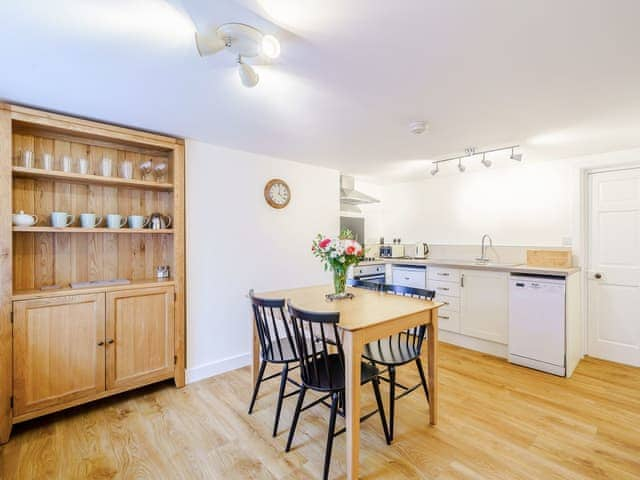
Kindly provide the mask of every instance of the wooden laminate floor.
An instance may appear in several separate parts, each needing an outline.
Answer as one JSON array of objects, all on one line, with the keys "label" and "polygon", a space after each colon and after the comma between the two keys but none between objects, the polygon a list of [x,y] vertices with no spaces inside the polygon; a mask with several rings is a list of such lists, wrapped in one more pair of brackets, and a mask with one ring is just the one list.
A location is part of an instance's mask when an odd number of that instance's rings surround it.
[{"label": "wooden laminate floor", "polygon": [[[572,378],[568,380],[511,365],[507,361],[452,346],[441,345],[441,399],[440,424],[435,428],[427,425],[428,407],[420,390],[398,402],[396,440],[392,446],[386,446],[377,415],[363,424],[361,435],[361,478],[410,479],[472,479],[491,478],[514,479],[640,479],[640,370],[589,358],[583,360]],[[16,426],[11,441],[0,448],[0,479],[80,479],[137,478],[162,479],[296,479],[319,478],[322,469],[328,412],[320,405],[303,413],[292,452],[283,452],[295,398],[286,399],[279,436],[271,437],[277,379],[266,383],[251,417],[246,412],[251,387],[248,367],[178,389],[164,383]],[[336,438],[330,478],[344,478],[345,435]],[[406,383],[418,381],[413,367],[404,367],[399,376]],[[374,406],[370,385],[364,387],[363,412]]]}]

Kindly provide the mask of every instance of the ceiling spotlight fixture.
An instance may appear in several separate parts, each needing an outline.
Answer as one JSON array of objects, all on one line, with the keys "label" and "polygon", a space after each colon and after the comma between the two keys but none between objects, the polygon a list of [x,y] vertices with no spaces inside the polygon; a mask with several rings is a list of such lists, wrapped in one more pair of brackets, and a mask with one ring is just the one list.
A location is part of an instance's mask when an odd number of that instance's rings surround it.
[{"label": "ceiling spotlight fixture", "polygon": [[428,126],[427,122],[423,121],[414,121],[409,124],[409,128],[411,133],[418,135],[423,133],[427,130]]},{"label": "ceiling spotlight fixture", "polygon": [[246,87],[251,88],[255,86],[259,81],[259,76],[255,70],[249,65],[242,62],[241,56],[238,56],[238,73],[242,83]]},{"label": "ceiling spotlight fixture", "polygon": [[487,159],[486,159],[485,155],[486,155],[484,152],[482,158],[481,163],[487,168],[489,168],[492,164],[491,160]]},{"label": "ceiling spotlight fixture", "polygon": [[514,151],[515,147],[513,147],[511,148],[511,152],[510,159],[513,160],[518,161],[522,161],[522,157],[523,157],[522,153],[515,154]]},{"label": "ceiling spotlight fixture", "polygon": [[271,59],[275,59],[279,57],[280,53],[280,44],[276,37],[272,35],[267,34],[262,37],[262,41],[261,45],[262,49],[262,53]]},{"label": "ceiling spotlight fixture", "polygon": [[460,157],[458,160],[458,169],[460,172],[461,173],[465,172],[466,168],[466,166],[462,164],[462,160]]},{"label": "ceiling spotlight fixture", "polygon": [[439,166],[437,162],[433,162],[435,166],[430,172],[431,175],[434,176],[438,173],[439,173]]},{"label": "ceiling spotlight fixture", "polygon": [[251,66],[244,63],[242,59],[258,57],[264,61],[275,59],[280,55],[280,43],[274,35],[264,34],[254,27],[241,23],[227,23],[205,34],[195,33],[196,46],[200,56],[209,56],[225,50],[236,56],[238,63],[238,70],[242,83],[247,87],[253,87],[259,82],[259,76]]}]

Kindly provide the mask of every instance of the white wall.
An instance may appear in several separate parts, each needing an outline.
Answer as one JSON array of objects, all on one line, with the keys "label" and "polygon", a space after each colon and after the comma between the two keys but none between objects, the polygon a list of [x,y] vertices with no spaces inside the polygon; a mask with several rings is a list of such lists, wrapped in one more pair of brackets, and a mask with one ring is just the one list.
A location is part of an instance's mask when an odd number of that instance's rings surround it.
[{"label": "white wall", "polygon": [[[187,209],[187,378],[190,382],[248,364],[250,360],[251,338],[250,308],[246,295],[250,288],[263,291],[329,282],[330,278],[323,270],[318,260],[311,255],[311,242],[317,233],[337,234],[339,227],[339,175],[338,171],[218,147],[196,141],[187,141],[186,201]],[[263,195],[264,184],[273,177],[284,179],[291,188],[292,198],[287,208],[277,211],[266,204]]]},{"label": "white wall", "polygon": [[[378,226],[381,235],[387,238],[400,237],[404,243],[423,240],[433,244],[478,245],[483,233],[490,233],[496,245],[537,246],[562,246],[563,237],[571,237],[574,251],[579,253],[582,239],[581,224],[581,176],[583,169],[640,162],[640,149],[634,149],[566,159],[527,163],[515,164],[510,166],[436,177],[412,182],[379,187],[376,191],[383,202],[377,211],[367,212],[364,222]],[[369,193],[368,189],[362,188],[364,193]]]}]

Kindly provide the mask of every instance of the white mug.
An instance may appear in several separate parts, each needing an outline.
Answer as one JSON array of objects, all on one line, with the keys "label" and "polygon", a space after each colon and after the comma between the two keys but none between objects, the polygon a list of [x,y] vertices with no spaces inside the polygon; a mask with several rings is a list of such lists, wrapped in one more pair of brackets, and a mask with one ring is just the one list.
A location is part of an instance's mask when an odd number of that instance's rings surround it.
[{"label": "white mug", "polygon": [[79,158],[78,161],[78,173],[85,175],[89,174],[88,173],[88,168],[89,164],[87,159],[85,158]]},{"label": "white mug", "polygon": [[102,221],[102,217],[97,215],[93,213],[80,213],[80,223],[82,228],[94,228],[98,226]]},{"label": "white mug", "polygon": [[52,170],[53,168],[53,157],[52,155],[48,153],[44,153],[42,156],[42,168],[45,170]]},{"label": "white mug", "polygon": [[113,163],[111,158],[107,157],[103,157],[101,163],[101,175],[107,177],[113,176],[112,175]]},{"label": "white mug", "polygon": [[107,228],[114,229],[118,229],[123,227],[127,222],[127,218],[122,216],[118,214],[106,214],[106,222]]},{"label": "white mug", "polygon": [[70,156],[66,155],[65,154],[62,158],[61,162],[62,166],[62,171],[67,173],[71,172],[72,168],[72,160]]},{"label": "white mug", "polygon": [[139,215],[132,215],[128,216],[128,222],[129,228],[139,229],[142,228],[146,227],[149,221],[149,219],[150,218]]},{"label": "white mug", "polygon": [[52,226],[58,228],[67,227],[73,223],[76,218],[72,215],[68,214],[65,212],[51,212],[51,222]]}]

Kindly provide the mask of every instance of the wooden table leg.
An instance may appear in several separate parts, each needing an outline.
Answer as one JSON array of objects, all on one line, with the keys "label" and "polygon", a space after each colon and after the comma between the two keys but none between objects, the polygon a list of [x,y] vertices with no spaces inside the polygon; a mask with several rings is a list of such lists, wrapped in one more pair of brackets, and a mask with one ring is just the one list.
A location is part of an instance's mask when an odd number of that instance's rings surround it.
[{"label": "wooden table leg", "polygon": [[438,365],[438,308],[431,310],[431,323],[427,326],[428,340],[428,379],[430,398],[430,405],[429,412],[431,425],[436,425],[438,421],[439,392]]},{"label": "wooden table leg", "polygon": [[345,421],[346,429],[347,471],[347,479],[353,480],[358,478],[359,464],[360,417],[360,390],[361,368],[361,356],[363,347],[361,337],[358,331],[344,331],[344,348],[346,376],[345,390],[346,396],[346,417]]},{"label": "wooden table leg", "polygon": [[260,357],[260,344],[257,330],[256,323],[253,316],[253,311],[251,311],[250,318],[252,326],[252,384],[255,385],[257,378],[259,369]]}]

